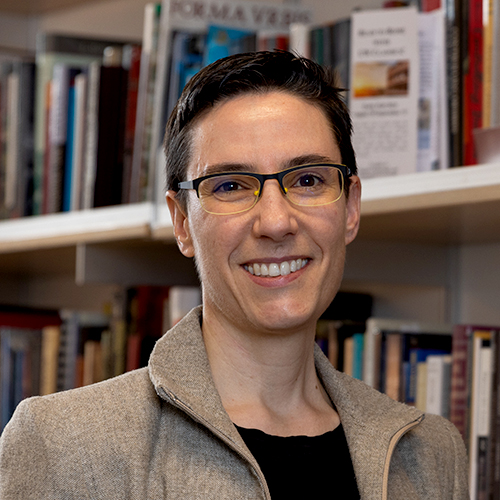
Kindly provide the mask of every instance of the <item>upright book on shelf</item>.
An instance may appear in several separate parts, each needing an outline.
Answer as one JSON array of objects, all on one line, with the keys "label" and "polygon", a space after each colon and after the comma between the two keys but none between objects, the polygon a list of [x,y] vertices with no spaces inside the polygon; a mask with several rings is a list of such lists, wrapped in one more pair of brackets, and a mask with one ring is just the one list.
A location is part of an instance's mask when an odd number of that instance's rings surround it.
[{"label": "upright book on shelf", "polygon": [[357,156],[359,171],[362,178],[385,176],[415,172],[417,155],[417,124],[419,56],[418,47],[418,14],[415,8],[385,9],[355,12],[352,16],[351,41],[351,86],[349,96],[349,103],[353,125],[353,143]]}]

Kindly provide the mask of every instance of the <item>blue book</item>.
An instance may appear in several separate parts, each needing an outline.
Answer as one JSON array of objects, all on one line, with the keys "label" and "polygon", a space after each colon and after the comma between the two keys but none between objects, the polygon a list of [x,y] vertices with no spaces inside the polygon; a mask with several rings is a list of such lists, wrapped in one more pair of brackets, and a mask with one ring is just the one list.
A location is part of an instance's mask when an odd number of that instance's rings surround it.
[{"label": "blue book", "polygon": [[74,78],[69,87],[68,100],[67,136],[67,140],[65,153],[64,170],[63,201],[62,211],[66,212],[71,210],[71,188],[73,180],[74,141],[75,122],[76,94],[75,93]]},{"label": "blue book", "polygon": [[255,50],[256,38],[255,32],[247,30],[233,29],[211,25],[208,30],[205,56],[204,61],[205,66],[217,60],[234,54],[247,52]]},{"label": "blue book", "polygon": [[362,381],[363,377],[363,363],[364,341],[364,333],[357,333],[353,335],[353,361],[352,376]]}]

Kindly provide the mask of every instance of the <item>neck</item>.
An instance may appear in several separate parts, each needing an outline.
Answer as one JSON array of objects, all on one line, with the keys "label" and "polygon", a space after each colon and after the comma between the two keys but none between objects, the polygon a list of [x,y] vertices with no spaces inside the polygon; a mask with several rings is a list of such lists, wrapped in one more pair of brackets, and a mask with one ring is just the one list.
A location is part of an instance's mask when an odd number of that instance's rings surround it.
[{"label": "neck", "polygon": [[338,417],[317,376],[314,361],[314,346],[315,324],[291,334],[278,333],[270,334],[249,333],[221,320],[219,316],[204,311],[203,322],[203,335],[212,372],[217,389],[221,397],[223,405],[233,422],[241,427],[256,428],[273,435],[318,435],[333,429],[339,424]]}]

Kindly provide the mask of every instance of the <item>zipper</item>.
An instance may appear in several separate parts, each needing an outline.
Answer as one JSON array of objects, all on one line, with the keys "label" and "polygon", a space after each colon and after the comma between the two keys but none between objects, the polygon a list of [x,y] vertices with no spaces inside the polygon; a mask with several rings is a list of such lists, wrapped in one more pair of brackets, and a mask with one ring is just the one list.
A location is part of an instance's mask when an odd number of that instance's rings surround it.
[{"label": "zipper", "polygon": [[228,445],[242,458],[250,464],[256,473],[265,495],[266,500],[271,500],[271,498],[268,486],[264,476],[254,458],[248,456],[238,449],[234,442],[210,422],[203,418],[198,414],[189,406],[179,399],[172,393],[161,387],[158,390],[160,397],[170,402],[174,406],[183,411],[190,416],[196,421],[202,424],[214,433],[218,437]]},{"label": "zipper", "polygon": [[388,484],[390,465],[391,459],[395,448],[402,437],[405,434],[410,430],[419,425],[425,416],[423,415],[416,420],[406,425],[397,431],[392,437],[390,441],[389,446],[386,457],[383,474],[382,495],[382,500],[388,500]]}]

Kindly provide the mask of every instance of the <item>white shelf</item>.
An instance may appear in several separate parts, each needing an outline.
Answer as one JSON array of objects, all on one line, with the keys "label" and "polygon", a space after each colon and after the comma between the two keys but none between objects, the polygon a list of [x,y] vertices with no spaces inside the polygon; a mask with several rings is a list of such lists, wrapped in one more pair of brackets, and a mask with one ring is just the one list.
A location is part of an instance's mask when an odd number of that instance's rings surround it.
[{"label": "white shelf", "polygon": [[363,204],[362,211],[363,215],[379,214],[421,209],[439,208],[449,206],[459,206],[490,201],[500,202],[500,163],[487,165],[455,168],[451,169],[384,178],[369,179],[362,182],[363,189],[362,198]]},{"label": "white shelf", "polygon": [[[362,219],[359,239],[446,244],[500,242],[500,163],[473,167],[366,180],[362,182]],[[173,242],[172,222],[166,203],[156,207],[151,203],[142,203],[55,214],[0,222],[0,253],[5,253],[68,246],[77,244],[139,239],[158,239]]]},{"label": "white shelf", "polygon": [[139,203],[141,204],[123,205],[64,213],[60,213],[5,221],[0,222],[0,253],[5,253],[54,247],[60,247],[88,243],[145,238],[151,237],[151,225],[154,215],[154,206],[150,203]]},{"label": "white shelf", "polygon": [[385,178],[379,178],[362,181],[362,218],[359,238],[363,239],[443,244],[483,243],[500,242],[500,170],[500,164],[491,164]]}]

